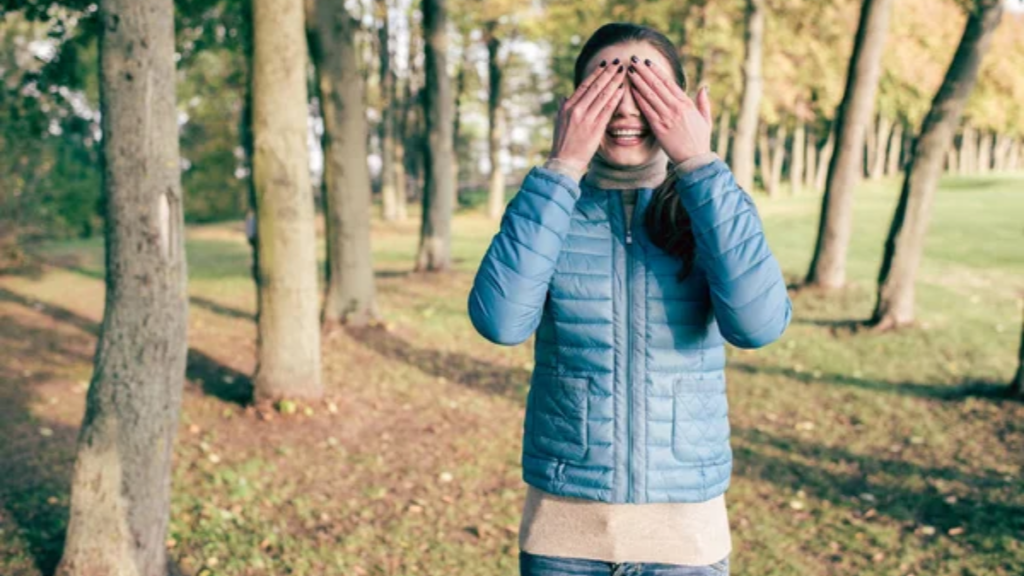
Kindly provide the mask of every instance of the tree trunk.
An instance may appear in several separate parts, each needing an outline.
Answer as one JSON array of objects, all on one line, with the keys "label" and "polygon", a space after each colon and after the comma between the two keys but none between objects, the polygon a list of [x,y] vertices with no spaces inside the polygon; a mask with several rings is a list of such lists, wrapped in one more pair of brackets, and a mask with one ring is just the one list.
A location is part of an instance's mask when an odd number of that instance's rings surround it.
[{"label": "tree trunk", "polygon": [[397,199],[396,138],[395,106],[396,92],[396,75],[392,65],[392,60],[389,9],[388,0],[377,0],[378,17],[380,21],[378,35],[380,67],[381,113],[379,134],[381,153],[381,188],[382,216],[385,221],[395,221],[397,217]]},{"label": "tree trunk", "polygon": [[453,113],[454,114],[451,158],[452,162],[453,184],[453,208],[458,205],[460,174],[460,150],[459,145],[460,137],[462,102],[465,90],[467,67],[471,65],[468,60],[468,46],[463,46],[462,56],[456,77]]},{"label": "tree trunk", "polygon": [[806,141],[806,152],[805,156],[806,160],[805,166],[804,187],[809,190],[816,191],[815,184],[815,178],[817,170],[817,159],[818,155],[817,142],[817,138],[813,130],[808,130],[805,137]]},{"label": "tree trunk", "polygon": [[316,77],[324,123],[324,209],[326,225],[327,266],[323,321],[325,325],[344,324],[362,327],[379,318],[370,243],[371,182],[367,161],[367,125],[362,77],[358,72],[357,49],[353,40],[359,25],[342,4],[332,0],[308,0],[310,51],[316,67]]},{"label": "tree trunk", "polygon": [[777,129],[775,139],[773,145],[771,167],[771,185],[770,189],[773,196],[779,196],[781,191],[781,184],[785,158],[787,131],[786,127],[780,125]]},{"label": "tree trunk", "polygon": [[1001,0],[982,0],[968,19],[962,38],[942,84],[923,123],[920,135],[915,144],[901,195],[891,226],[879,275],[878,299],[870,323],[882,330],[911,323],[914,318],[914,281],[922,253],[933,200],[941,172],[943,157],[950,143],[968,97],[976,82],[981,61],[1002,16],[1003,4]]},{"label": "tree trunk", "polygon": [[863,166],[863,177],[871,177],[871,168],[873,164],[873,160],[877,151],[877,132],[876,130],[877,122],[875,118],[871,118],[865,127],[865,135],[864,154],[862,158]]},{"label": "tree trunk", "polygon": [[1021,162],[1022,142],[1019,138],[1014,138],[1011,144],[1008,161],[1007,162],[1007,170],[1011,172],[1016,172],[1022,168]]},{"label": "tree trunk", "polygon": [[863,169],[862,157],[865,128],[870,122],[881,71],[881,58],[888,30],[893,0],[864,0],[855,45],[851,58],[844,97],[837,113],[836,131],[837,151],[830,160],[815,250],[806,280],[807,284],[823,288],[837,288],[845,285],[847,252],[852,228],[852,207],[854,187]]},{"label": "tree trunk", "polygon": [[1012,142],[1011,138],[1003,134],[997,134],[994,150],[993,170],[1000,172],[1006,172]]},{"label": "tree trunk", "polygon": [[894,126],[890,136],[885,172],[885,176],[892,176],[898,173],[902,167],[900,163],[903,144],[903,123],[898,121]]},{"label": "tree trunk", "polygon": [[502,89],[502,72],[499,60],[500,41],[495,34],[495,24],[491,23],[488,27],[487,43],[489,80],[488,107],[488,145],[490,168],[490,178],[488,212],[489,217],[495,220],[500,219],[504,211],[505,203],[505,181],[500,162],[501,144],[504,126],[503,111],[501,107]]},{"label": "tree trunk", "polygon": [[970,125],[965,125],[963,129],[960,152],[960,173],[966,175],[973,175],[976,171],[975,167],[977,156],[977,143],[975,130]]},{"label": "tree trunk", "polygon": [[720,159],[726,161],[728,157],[730,140],[731,118],[731,114],[728,109],[722,111],[719,117],[718,137],[716,145],[716,152]]},{"label": "tree trunk", "polygon": [[55,573],[60,576],[162,576],[168,572],[166,538],[170,509],[170,487],[173,447],[178,425],[187,354],[187,282],[175,84],[173,3],[169,0],[103,0],[100,4],[100,79],[104,198],[106,211],[106,303],[71,484],[70,516],[63,555]]},{"label": "tree trunk", "polygon": [[888,158],[887,154],[893,130],[893,123],[887,116],[879,116],[876,139],[877,145],[871,168],[870,178],[876,180],[882,178],[885,174],[886,162]]},{"label": "tree trunk", "polygon": [[1019,398],[1024,396],[1024,322],[1022,322],[1021,339],[1018,355],[1018,367],[1014,377],[1010,385],[1010,392],[1011,396]]},{"label": "tree trunk", "polygon": [[992,133],[986,130],[978,139],[977,173],[982,175],[987,174],[991,171],[992,153]]},{"label": "tree trunk", "polygon": [[259,270],[260,277],[257,367],[254,385],[256,398],[317,397],[322,396],[318,310],[317,265],[314,207],[311,191],[307,145],[307,54],[302,0],[253,0],[254,46],[253,102],[254,112],[254,179],[257,192],[257,232],[260,247]]},{"label": "tree trunk", "polygon": [[805,139],[806,135],[804,121],[798,120],[794,133],[792,145],[791,149],[790,182],[791,187],[790,191],[791,195],[795,195],[799,194],[804,176],[804,167]]},{"label": "tree trunk", "polygon": [[450,82],[446,70],[447,34],[445,29],[447,20],[445,0],[423,0],[424,57],[426,78],[423,102],[423,109],[428,142],[424,149],[425,180],[420,245],[415,267],[419,271],[443,271],[450,268],[450,230],[452,210],[453,186],[451,175],[452,135],[452,103]]},{"label": "tree trunk", "polygon": [[958,168],[957,163],[957,155],[955,150],[951,145],[946,152],[946,159],[945,163],[946,167],[946,173],[951,174],[955,174]]},{"label": "tree trunk", "polygon": [[771,156],[770,152],[771,150],[767,124],[762,123],[758,128],[757,153],[757,165],[761,182],[764,189],[769,196],[774,196],[774,192],[771,187],[772,183],[771,175],[772,169]]},{"label": "tree trunk", "polygon": [[834,151],[835,143],[835,122],[830,126],[830,130],[825,143],[822,148],[819,155],[817,171],[815,179],[815,190],[820,191],[824,190],[829,168]]},{"label": "tree trunk", "polygon": [[758,136],[758,118],[763,88],[762,65],[765,22],[765,13],[764,0],[747,0],[745,35],[745,59],[743,67],[743,92],[733,145],[732,158],[732,170],[737,184],[747,190],[752,190],[755,164],[754,160],[756,140]]}]

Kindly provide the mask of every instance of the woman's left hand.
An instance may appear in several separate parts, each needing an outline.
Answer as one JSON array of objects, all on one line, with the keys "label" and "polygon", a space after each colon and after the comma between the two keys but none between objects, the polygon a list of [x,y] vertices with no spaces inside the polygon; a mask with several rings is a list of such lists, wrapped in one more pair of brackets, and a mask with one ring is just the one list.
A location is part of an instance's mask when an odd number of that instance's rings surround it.
[{"label": "woman's left hand", "polygon": [[662,70],[651,60],[641,61],[634,55],[629,69],[630,87],[633,97],[662,148],[674,163],[680,163],[688,159],[711,151],[711,133],[712,119],[711,106],[706,86],[699,90],[695,103],[667,72]]}]

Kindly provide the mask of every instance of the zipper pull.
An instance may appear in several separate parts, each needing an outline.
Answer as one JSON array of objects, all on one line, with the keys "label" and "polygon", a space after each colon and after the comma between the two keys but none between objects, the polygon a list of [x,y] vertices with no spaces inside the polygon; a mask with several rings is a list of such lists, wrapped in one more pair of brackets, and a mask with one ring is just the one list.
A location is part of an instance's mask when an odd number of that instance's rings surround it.
[{"label": "zipper pull", "polygon": [[632,234],[631,230],[627,228],[626,233],[626,244],[631,244],[632,242]]}]

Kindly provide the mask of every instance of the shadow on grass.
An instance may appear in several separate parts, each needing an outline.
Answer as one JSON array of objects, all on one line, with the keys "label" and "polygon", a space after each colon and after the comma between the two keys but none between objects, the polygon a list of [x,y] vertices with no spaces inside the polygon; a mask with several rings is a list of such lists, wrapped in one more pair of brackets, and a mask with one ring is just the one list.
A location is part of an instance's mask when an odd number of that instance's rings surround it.
[{"label": "shadow on grass", "polygon": [[418,347],[395,334],[379,327],[363,328],[350,328],[346,330],[356,340],[385,357],[401,362],[436,377],[441,377],[466,387],[517,400],[523,402],[530,379],[530,371],[522,368],[500,366],[474,358],[466,354],[458,352],[445,352],[427,348]]},{"label": "shadow on grass", "polygon": [[[189,347],[188,352],[188,360],[186,377],[189,381],[200,383],[204,394],[216,397],[224,401],[243,405],[249,403],[252,397],[252,383],[249,376],[222,364],[199,349]],[[6,289],[0,287],[0,302],[9,302],[41,312],[60,322],[71,325],[98,338],[100,331],[99,324],[64,308],[48,303],[36,301]]]},{"label": "shadow on grass", "polygon": [[60,560],[68,518],[70,480],[75,458],[77,429],[59,422],[41,421],[32,413],[30,406],[43,402],[36,389],[57,376],[45,369],[91,362],[90,356],[82,351],[91,348],[91,339],[84,336],[69,339],[67,335],[23,323],[13,317],[5,317],[0,324],[0,349],[10,353],[28,348],[31,352],[31,366],[44,369],[40,371],[15,370],[9,358],[0,362],[0,458],[4,472],[0,476],[0,505],[16,529],[3,536],[0,547],[4,560],[0,567],[18,562],[20,552],[26,552],[32,558],[24,560],[33,564],[42,574],[51,574]]},{"label": "shadow on grass", "polygon": [[[12,353],[22,352],[32,360],[30,365],[44,370],[14,370],[10,361],[0,361],[0,456],[4,472],[0,477],[0,505],[17,527],[14,532],[20,536],[37,569],[44,575],[52,574],[61,558],[69,514],[70,484],[76,452],[77,428],[58,422],[40,421],[30,407],[42,402],[37,389],[61,378],[46,368],[91,365],[95,342],[100,330],[98,324],[61,307],[35,301],[0,287],[0,303],[14,304],[47,316],[60,323],[75,327],[87,334],[69,334],[25,323],[12,316],[0,323],[0,350]],[[188,355],[188,379],[203,382],[203,392],[226,401],[246,403],[252,396],[248,377],[222,365],[200,351],[190,349]],[[8,549],[12,544],[11,536],[5,536],[0,542],[0,552],[8,562],[18,549]],[[168,568],[169,574],[180,574],[178,567],[171,562]],[[67,393],[65,384],[53,396]]]},{"label": "shadow on grass", "polygon": [[[843,448],[824,446],[799,439],[776,436],[760,430],[734,427],[732,433],[735,449],[735,474],[760,479],[787,489],[803,489],[809,494],[838,506],[863,513],[874,507],[877,513],[897,521],[934,526],[943,532],[956,527],[966,528],[966,538],[988,546],[991,553],[1010,544],[1014,534],[1024,529],[1024,507],[1011,501],[1019,494],[1006,479],[995,473],[970,474],[949,466],[923,466],[901,460],[898,456],[887,458],[857,454]],[[951,485],[966,486],[971,492],[950,503],[945,500],[947,495],[936,490],[928,481],[939,479]],[[807,462],[843,463],[843,468],[855,470],[849,474],[837,473]],[[868,478],[885,478],[884,484],[870,482]],[[874,501],[859,498],[864,493],[873,494]],[[923,490],[909,487],[925,485]]]},{"label": "shadow on grass", "polygon": [[780,376],[807,384],[820,383],[828,385],[838,385],[859,388],[884,393],[946,401],[957,401],[970,397],[1019,402],[1022,401],[1009,395],[1009,384],[980,381],[963,380],[960,385],[950,386],[912,382],[890,382],[856,377],[844,374],[823,372],[816,376],[812,373],[774,366],[762,366],[731,360],[728,365],[730,369],[749,374],[766,374]]}]

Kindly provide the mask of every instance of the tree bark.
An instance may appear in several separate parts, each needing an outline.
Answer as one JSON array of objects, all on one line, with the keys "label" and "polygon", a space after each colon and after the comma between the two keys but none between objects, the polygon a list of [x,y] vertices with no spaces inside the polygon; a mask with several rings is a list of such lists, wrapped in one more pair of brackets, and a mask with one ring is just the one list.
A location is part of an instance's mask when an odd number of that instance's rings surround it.
[{"label": "tree bark", "polygon": [[771,185],[770,189],[773,196],[779,196],[781,192],[781,184],[785,158],[787,134],[787,128],[781,125],[777,128],[775,139],[772,148],[771,177]]},{"label": "tree bark", "polygon": [[752,190],[755,164],[754,160],[756,140],[758,136],[758,117],[763,89],[762,66],[765,23],[765,11],[764,0],[747,0],[746,8],[745,45],[745,59],[743,67],[743,92],[733,144],[732,159],[732,170],[737,184],[747,190]]},{"label": "tree bark", "polygon": [[358,53],[354,40],[359,24],[340,3],[333,0],[307,0],[310,51],[316,68],[316,77],[324,124],[324,165],[323,192],[327,248],[326,287],[322,321],[328,326],[339,324],[363,326],[379,319],[370,241],[371,182],[367,161],[367,127],[362,76],[358,71]]},{"label": "tree bark", "polygon": [[501,145],[504,129],[504,117],[501,105],[502,93],[502,71],[499,59],[500,40],[495,33],[496,23],[489,23],[486,38],[488,57],[489,86],[488,99],[488,145],[490,169],[488,213],[489,217],[494,220],[500,219],[504,211],[505,203],[505,180],[500,161]]},{"label": "tree bark", "polygon": [[898,121],[894,126],[890,137],[885,172],[885,176],[893,176],[901,170],[901,158],[903,143],[903,123]]},{"label": "tree bark", "polygon": [[824,190],[828,171],[834,151],[835,143],[835,122],[830,126],[830,130],[825,143],[820,152],[817,171],[815,179],[815,190],[820,191]]},{"label": "tree bark", "polygon": [[392,54],[388,0],[377,0],[378,17],[380,21],[378,36],[380,67],[381,115],[379,134],[381,153],[381,190],[382,216],[385,221],[395,221],[397,217],[397,198],[396,139],[395,105],[396,95],[396,75],[392,65]]},{"label": "tree bark", "polygon": [[945,153],[950,144],[968,97],[976,83],[980,64],[1003,13],[1003,3],[999,0],[982,0],[970,15],[956,53],[922,126],[921,133],[915,144],[904,184],[887,239],[879,279],[878,299],[870,323],[880,330],[892,328],[912,323],[914,318],[914,281],[923,250],[926,231]]},{"label": "tree bark", "polygon": [[789,174],[791,187],[790,194],[795,195],[799,194],[804,176],[804,155],[806,147],[805,142],[806,135],[804,122],[798,119],[794,132],[792,146],[790,170]]},{"label": "tree bark", "polygon": [[817,169],[818,152],[817,145],[817,137],[813,130],[808,130],[805,137],[806,143],[804,187],[809,190],[816,191],[815,180]]},{"label": "tree bark", "polygon": [[173,448],[178,424],[187,357],[187,279],[175,85],[173,2],[169,0],[103,0],[100,4],[100,75],[103,175],[106,221],[106,303],[72,478],[70,516],[63,555],[56,571],[57,576],[161,576],[168,573],[166,538],[170,509],[170,485]]},{"label": "tree bark", "polygon": [[716,152],[720,159],[726,161],[728,157],[730,142],[731,114],[728,109],[722,111],[719,117],[718,133],[716,147]]},{"label": "tree bark", "polygon": [[260,247],[259,270],[260,277],[257,367],[254,386],[257,399],[322,396],[318,302],[316,241],[313,197],[310,183],[307,144],[307,54],[302,0],[253,0],[254,44],[253,104],[254,110],[254,178],[257,194],[257,232]]},{"label": "tree bark", "polygon": [[815,250],[806,279],[808,285],[830,289],[842,287],[845,283],[847,254],[852,227],[852,207],[854,188],[863,167],[861,155],[864,147],[865,128],[870,122],[881,71],[881,58],[888,30],[893,0],[864,0],[856,40],[851,58],[844,97],[837,113],[836,132],[837,150],[830,160]]},{"label": "tree bark", "polygon": [[987,174],[991,171],[992,155],[992,133],[988,131],[984,131],[980,136],[978,141],[977,172],[982,175]]},{"label": "tree bark", "polygon": [[761,182],[764,189],[769,196],[774,196],[774,192],[771,187],[772,183],[771,172],[772,174],[771,149],[769,135],[767,125],[762,123],[758,128],[757,153],[757,165]]},{"label": "tree bark", "polygon": [[946,172],[949,174],[953,174],[957,173],[958,167],[957,156],[956,151],[951,145],[946,152],[946,159],[945,163],[946,167]]},{"label": "tree bark", "polygon": [[450,82],[446,70],[446,55],[448,43],[446,29],[447,18],[445,0],[423,0],[424,57],[426,78],[423,102],[423,110],[428,142],[424,149],[425,178],[420,246],[416,261],[416,271],[442,271],[450,269],[450,230],[452,210],[453,186],[451,175],[452,135],[452,99]]},{"label": "tree bark", "polygon": [[886,163],[888,158],[887,152],[893,130],[893,123],[888,117],[881,115],[878,120],[877,126],[876,143],[877,148],[874,155],[870,173],[870,178],[876,180],[882,178],[885,174]]}]

